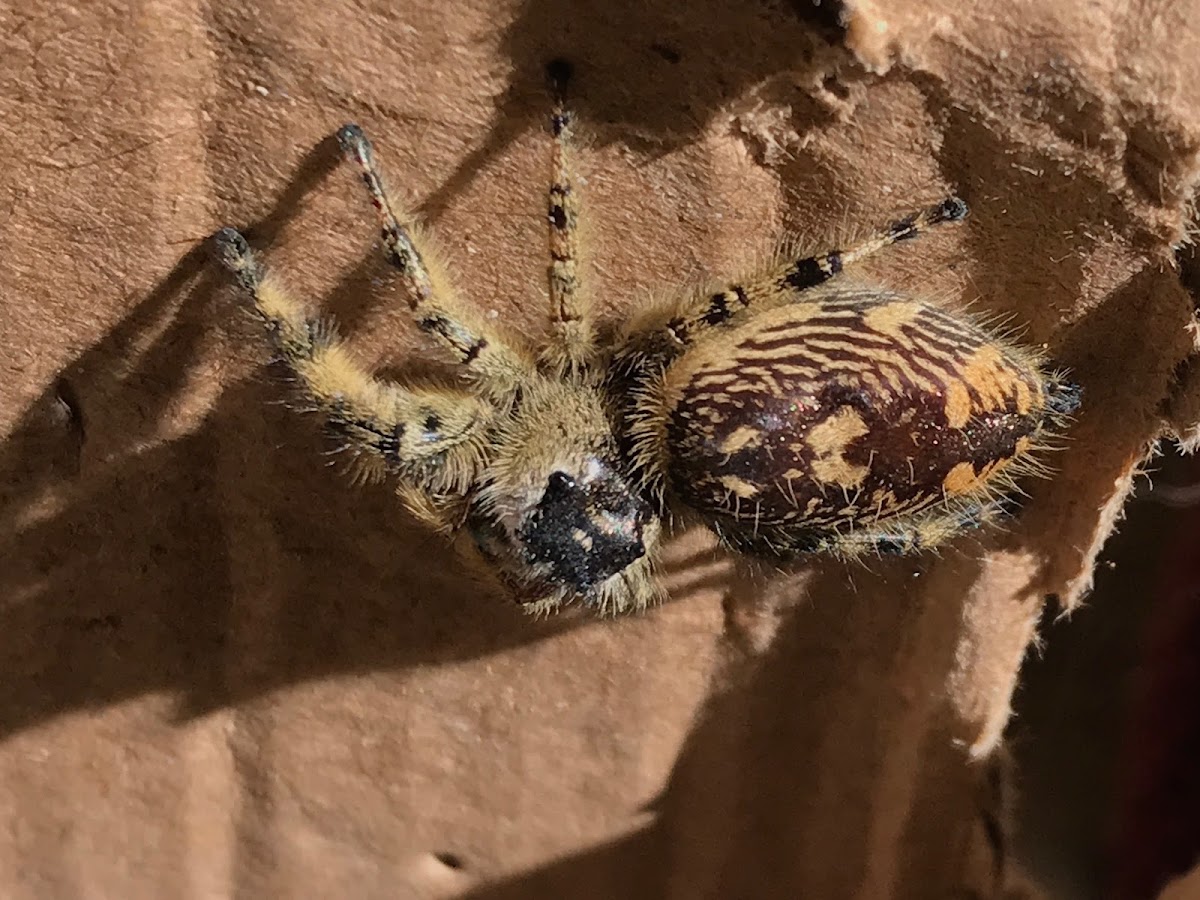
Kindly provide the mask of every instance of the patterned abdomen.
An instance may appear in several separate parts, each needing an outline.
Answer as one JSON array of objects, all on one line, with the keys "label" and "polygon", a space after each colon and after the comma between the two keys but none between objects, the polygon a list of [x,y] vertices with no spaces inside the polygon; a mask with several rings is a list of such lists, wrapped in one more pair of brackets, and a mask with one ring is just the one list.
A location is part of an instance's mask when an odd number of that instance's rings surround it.
[{"label": "patterned abdomen", "polygon": [[1072,389],[1044,373],[1036,356],[1020,350],[966,318],[920,302],[890,294],[845,288],[823,291],[812,300],[766,310],[731,328],[714,331],[667,369],[663,395],[671,490],[678,500],[712,517],[725,533],[777,529],[821,543],[823,535],[882,528],[916,512],[955,508],[1009,483],[1001,473],[1015,461],[1025,461],[1048,424],[1074,404]]}]

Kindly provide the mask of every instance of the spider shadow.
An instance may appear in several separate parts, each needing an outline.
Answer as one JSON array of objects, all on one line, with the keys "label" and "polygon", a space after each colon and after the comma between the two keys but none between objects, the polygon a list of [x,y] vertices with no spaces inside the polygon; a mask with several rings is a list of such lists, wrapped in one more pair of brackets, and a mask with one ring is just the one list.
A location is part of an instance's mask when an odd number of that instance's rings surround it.
[{"label": "spider shadow", "polygon": [[[950,884],[963,860],[956,852],[928,854],[931,835],[921,832],[953,816],[987,815],[975,802],[986,770],[965,765],[961,726],[945,700],[943,680],[953,663],[963,604],[981,565],[967,553],[955,557],[930,564],[886,559],[861,569],[825,562],[807,568],[807,581],[780,573],[737,581],[730,603],[745,613],[783,585],[784,605],[768,614],[779,622],[766,652],[742,653],[735,635],[716,679],[719,687],[701,710],[661,794],[646,809],[653,821],[635,832],[505,881],[480,886],[466,895],[471,900],[532,900],[543,897],[850,896],[879,848],[869,840],[878,811],[871,803],[846,801],[904,784],[914,804],[896,841],[894,863],[918,884]],[[827,865],[837,859],[836,875]]]},{"label": "spider shadow", "polygon": [[422,213],[435,219],[459,193],[526,129],[542,126],[549,114],[545,65],[556,58],[569,61],[575,71],[569,89],[570,104],[585,140],[600,147],[616,142],[650,156],[661,155],[697,140],[714,117],[751,89],[785,73],[793,75],[786,94],[794,101],[798,92],[793,85],[829,68],[830,49],[841,42],[843,10],[841,2],[812,3],[807,0],[743,3],[732,0],[699,0],[684,7],[666,0],[526,0],[503,35],[499,51],[511,61],[510,85],[496,107],[487,137],[423,203]]},{"label": "spider shadow", "polygon": [[[280,402],[287,390],[268,378],[252,377],[228,387],[194,427],[178,430],[176,405],[197,368],[221,353],[214,324],[230,319],[234,301],[225,279],[210,265],[206,246],[196,246],[105,336],[74,359],[24,412],[0,450],[0,591],[0,662],[6,674],[0,693],[0,738],[71,710],[98,708],[158,690],[178,693],[182,719],[248,700],[287,685],[340,673],[398,669],[472,659],[545,639],[591,621],[577,611],[545,621],[532,620],[490,587],[467,576],[453,551],[406,516],[384,485],[353,487],[322,463],[321,449],[328,447],[316,417],[300,416]],[[273,210],[246,230],[262,239],[280,231],[301,199],[330,171],[337,153],[327,140],[312,150]],[[371,263],[351,270],[326,303],[336,308],[341,295],[357,295]]]}]

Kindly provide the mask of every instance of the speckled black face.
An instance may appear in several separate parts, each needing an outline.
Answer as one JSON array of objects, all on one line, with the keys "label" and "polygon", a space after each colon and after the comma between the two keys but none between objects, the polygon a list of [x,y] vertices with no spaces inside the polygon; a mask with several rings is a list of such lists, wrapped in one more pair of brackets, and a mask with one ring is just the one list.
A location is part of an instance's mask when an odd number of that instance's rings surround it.
[{"label": "speckled black face", "polygon": [[642,532],[652,516],[650,508],[614,469],[599,460],[591,460],[582,476],[573,476],[561,471],[551,473],[543,496],[522,525],[517,535],[529,564],[549,566],[552,578],[584,592],[624,569],[645,554]]}]

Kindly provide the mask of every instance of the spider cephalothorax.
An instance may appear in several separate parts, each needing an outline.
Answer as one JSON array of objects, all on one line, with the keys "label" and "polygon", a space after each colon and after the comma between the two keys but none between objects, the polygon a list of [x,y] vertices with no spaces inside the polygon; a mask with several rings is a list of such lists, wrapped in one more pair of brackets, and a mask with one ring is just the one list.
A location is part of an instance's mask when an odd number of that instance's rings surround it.
[{"label": "spider cephalothorax", "polygon": [[344,153],[357,165],[381,220],[384,250],[402,280],[415,321],[459,365],[461,377],[454,387],[419,387],[380,381],[361,368],[332,329],[315,321],[270,278],[238,232],[224,228],[215,238],[219,256],[245,289],[283,359],[333,427],[362,459],[395,475],[404,504],[435,529],[470,535],[472,546],[525,608],[543,612],[577,599],[608,613],[642,608],[657,595],[651,568],[668,512],[707,523],[732,548],[780,556],[819,551],[845,556],[913,551],[936,545],[1001,509],[1018,474],[1039,468],[1038,453],[1079,405],[1079,391],[1035,354],[975,320],[924,301],[835,279],[845,266],[882,248],[968,214],[964,201],[951,197],[848,248],[810,257],[781,257],[746,279],[654,306],[600,335],[581,285],[576,230],[578,201],[567,158],[571,120],[562,98],[569,67],[557,62],[549,67],[555,89],[553,173],[549,195],[551,335],[540,350],[493,324],[460,300],[419,244],[413,222],[390,200],[362,129],[348,124],[338,134]]}]

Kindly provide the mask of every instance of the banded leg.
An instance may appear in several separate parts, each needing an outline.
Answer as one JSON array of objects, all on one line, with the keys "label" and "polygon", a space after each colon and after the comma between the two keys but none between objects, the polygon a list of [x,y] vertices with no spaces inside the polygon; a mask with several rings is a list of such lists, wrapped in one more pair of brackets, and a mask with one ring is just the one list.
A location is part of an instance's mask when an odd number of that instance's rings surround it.
[{"label": "banded leg", "polygon": [[807,529],[801,526],[786,530],[773,530],[769,533],[755,533],[753,529],[724,527],[722,522],[712,523],[723,543],[740,552],[784,558],[813,553],[823,553],[849,560],[870,556],[896,556],[937,549],[965,533],[1005,518],[1010,512],[1005,502],[981,497],[953,509],[935,508],[900,522],[880,523],[843,531]]},{"label": "banded leg", "polygon": [[659,332],[659,340],[649,340],[647,344],[682,349],[708,330],[725,324],[739,312],[750,307],[764,308],[794,301],[796,294],[824,283],[843,271],[846,266],[857,262],[894,243],[915,238],[933,226],[960,221],[968,215],[967,203],[956,197],[950,197],[931,207],[903,218],[848,248],[832,250],[821,255],[783,261],[740,283],[736,283],[716,292],[691,298],[664,321],[647,321],[634,327],[634,332]]},{"label": "banded leg", "polygon": [[379,217],[385,255],[399,274],[408,297],[409,307],[418,326],[429,334],[494,395],[506,395],[527,376],[533,365],[524,347],[515,340],[503,337],[476,311],[461,301],[431,254],[420,252],[420,230],[411,217],[391,202],[370,143],[358,125],[348,124],[338,130],[337,138],[347,159],[356,164]]},{"label": "banded leg", "polygon": [[331,326],[306,316],[303,308],[274,281],[257,259],[240,233],[225,227],[214,238],[216,254],[251,299],[256,316],[263,322],[282,361],[295,373],[315,408],[324,414],[334,431],[346,438],[347,448],[359,455],[369,468],[381,469],[416,478],[431,492],[462,492],[474,477],[491,408],[482,400],[465,392],[433,388],[409,388],[375,379],[360,366]]},{"label": "banded leg", "polygon": [[552,144],[552,174],[549,192],[548,213],[550,262],[548,276],[551,310],[552,339],[542,359],[551,368],[563,373],[582,369],[595,350],[590,300],[583,291],[580,269],[580,244],[578,232],[578,195],[571,175],[570,144],[573,117],[566,104],[566,87],[571,75],[571,65],[563,60],[554,60],[547,68],[553,100],[553,110],[551,118]]},{"label": "banded leg", "polygon": [[803,258],[792,262],[780,276],[780,286],[795,291],[801,291],[825,282],[842,271],[845,265],[854,263],[892,244],[915,238],[936,225],[964,220],[968,213],[968,207],[962,199],[952,196],[929,208],[912,214],[891,224],[886,228],[844,250],[832,250],[821,256]]}]

